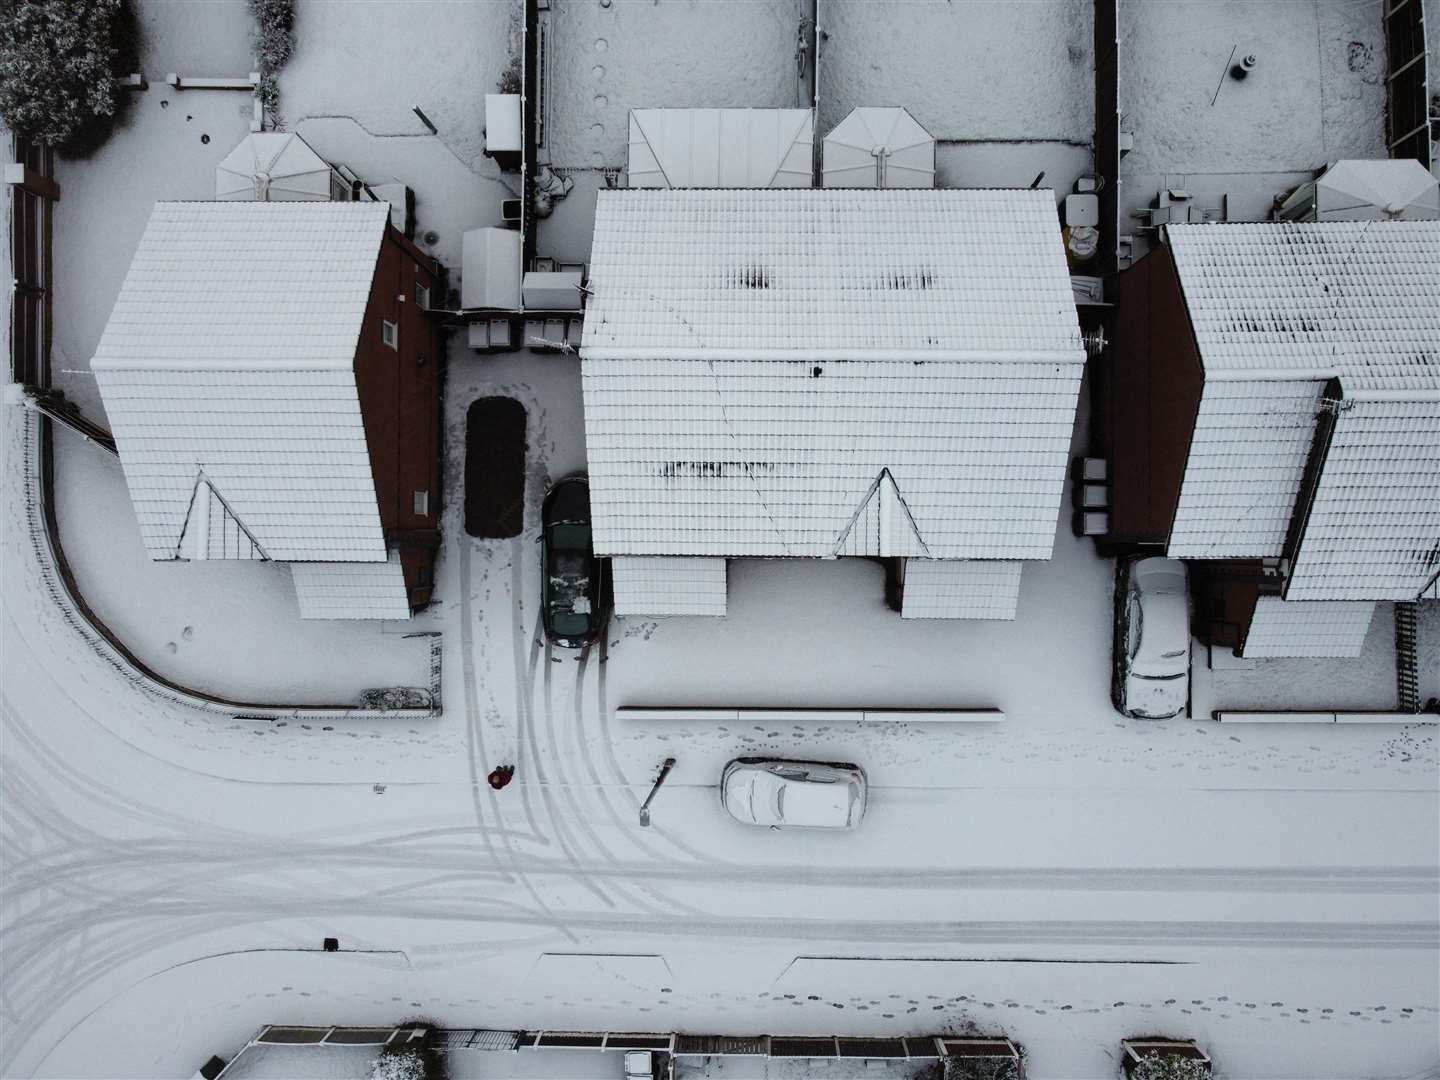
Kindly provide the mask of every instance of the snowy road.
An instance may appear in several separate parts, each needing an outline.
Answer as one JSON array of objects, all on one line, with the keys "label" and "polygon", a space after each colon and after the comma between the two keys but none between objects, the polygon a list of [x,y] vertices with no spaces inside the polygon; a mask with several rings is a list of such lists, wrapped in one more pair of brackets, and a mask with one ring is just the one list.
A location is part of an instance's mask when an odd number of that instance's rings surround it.
[{"label": "snowy road", "polygon": [[[841,732],[803,724],[758,733],[614,721],[616,704],[676,691],[672,658],[686,655],[693,702],[716,692],[715,667],[737,662],[714,626],[616,624],[604,646],[577,660],[535,640],[536,547],[528,538],[488,545],[456,540],[445,563],[446,716],[426,727],[317,731],[179,717],[139,697],[77,642],[36,587],[24,540],[7,524],[4,639],[4,1075],[180,1075],[269,1020],[383,1022],[422,1012],[454,1025],[603,1026],[858,1033],[931,1030],[974,1022],[1027,1043],[1034,1075],[1108,1075],[1115,1040],[1144,1028],[1195,1034],[1250,1075],[1321,1075],[1360,1068],[1379,1043],[1399,1073],[1434,1060],[1439,944],[1435,752],[1423,733],[1282,731],[1234,743],[1210,727],[1118,724],[1103,707],[1103,676],[1080,658],[1102,647],[1079,639],[1051,676],[1076,708],[1062,715],[1007,700],[1007,723],[984,733],[901,725]],[[745,830],[722,815],[713,785],[720,762],[751,747],[855,754],[875,785],[865,826],[853,835],[810,837]],[[760,570],[754,593],[742,574],[730,633],[753,695],[779,692],[765,628],[813,582]],[[929,629],[897,661],[903,693],[949,695],[971,674],[935,660],[957,646]],[[847,590],[850,629],[833,631],[827,648],[849,656],[885,626],[860,589]],[[531,400],[549,472],[564,469],[570,427],[548,416]],[[635,812],[660,757],[681,760],[655,804],[655,827],[639,829]],[[842,669],[807,691],[821,697],[896,677]],[[1105,579],[1073,552],[1058,566],[1084,597]],[[482,783],[492,764],[514,758],[519,779],[499,794]],[[317,952],[323,936],[341,939],[338,957]],[[19,491],[7,474],[7,510]]]}]

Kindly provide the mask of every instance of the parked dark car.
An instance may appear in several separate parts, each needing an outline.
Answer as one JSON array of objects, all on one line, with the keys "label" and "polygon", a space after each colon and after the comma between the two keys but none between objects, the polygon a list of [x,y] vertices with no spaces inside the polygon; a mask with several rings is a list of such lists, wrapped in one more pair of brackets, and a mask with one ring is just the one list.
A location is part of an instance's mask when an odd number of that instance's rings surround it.
[{"label": "parked dark car", "polygon": [[593,554],[588,481],[583,474],[574,474],[556,483],[547,494],[542,507],[542,601],[544,630],[550,643],[565,648],[582,648],[592,643],[603,629],[608,614],[605,599],[603,565]]}]

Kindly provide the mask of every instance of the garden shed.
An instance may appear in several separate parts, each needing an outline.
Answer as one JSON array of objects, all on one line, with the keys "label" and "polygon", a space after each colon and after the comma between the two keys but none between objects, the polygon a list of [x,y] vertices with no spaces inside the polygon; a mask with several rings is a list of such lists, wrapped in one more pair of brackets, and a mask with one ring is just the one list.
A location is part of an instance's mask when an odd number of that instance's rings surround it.
[{"label": "garden shed", "polygon": [[635,109],[630,112],[627,184],[633,188],[756,188],[811,187],[813,183],[813,113],[810,109],[658,109]]},{"label": "garden shed", "polygon": [[906,109],[899,107],[857,107],[824,137],[822,183],[824,187],[912,188],[933,188],[935,184],[935,139]]},{"label": "garden shed", "polygon": [[216,199],[252,201],[344,201],[351,199],[351,184],[296,133],[271,131],[248,134],[216,167]]}]

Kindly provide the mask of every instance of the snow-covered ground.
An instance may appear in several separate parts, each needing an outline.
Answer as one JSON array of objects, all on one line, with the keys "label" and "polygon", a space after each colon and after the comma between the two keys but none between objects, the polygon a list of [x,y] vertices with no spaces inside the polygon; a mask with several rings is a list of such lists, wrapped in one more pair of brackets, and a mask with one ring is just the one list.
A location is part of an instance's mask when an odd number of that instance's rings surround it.
[{"label": "snow-covered ground", "polygon": [[[20,485],[6,473],[5,948],[12,1013],[4,1033],[4,1075],[182,1076],[212,1052],[233,1052],[265,1021],[383,1023],[422,1013],[448,1024],[832,1033],[927,1032],[976,1024],[1026,1043],[1034,1076],[1108,1077],[1119,1037],[1158,1030],[1200,1037],[1232,1076],[1410,1075],[1435,1058],[1440,820],[1434,728],[1227,731],[1202,722],[1126,723],[1104,703],[1108,569],[1081,543],[1061,537],[1055,563],[1026,579],[1020,619],[992,645],[978,625],[904,625],[879,605],[879,579],[857,564],[741,563],[726,621],[614,622],[603,649],[582,660],[535,643],[538,555],[532,529],[515,542],[475,543],[453,528],[440,584],[462,647],[447,652],[444,717],[409,725],[233,725],[178,715],[136,694],[76,643],[40,590],[15,508]],[[872,809],[858,833],[816,838],[748,831],[723,817],[713,785],[726,757],[756,750],[853,757],[871,770]],[[615,704],[734,700],[738,670],[747,702],[865,701],[998,703],[1009,719],[986,730],[899,725],[849,731],[799,723],[747,732],[693,724],[616,724]],[[449,415],[456,424],[471,396],[508,392],[530,408],[530,522],[544,482],[577,464],[580,442],[573,359],[525,355],[455,369]],[[642,830],[634,810],[667,753],[681,761]],[[482,775],[505,759],[519,763],[517,782],[497,795]],[[355,952],[315,952],[324,935]]]},{"label": "snow-covered ground", "polygon": [[[1397,684],[1393,604],[1378,603],[1360,656],[1352,659],[1269,658],[1249,661],[1249,666],[1224,659],[1231,666],[1196,672],[1197,694],[1196,715],[1209,715],[1210,710],[1334,709],[1364,711],[1387,711],[1397,708]],[[1421,670],[1440,668],[1440,638],[1433,629],[1429,636],[1421,634]],[[1196,667],[1203,665],[1204,650],[1195,651]]]},{"label": "snow-covered ground", "polygon": [[[1134,0],[1121,4],[1121,110],[1135,143],[1123,163],[1126,174],[1254,173],[1313,169],[1341,157],[1384,157],[1384,92],[1385,46],[1379,5],[1364,3],[1238,3],[1227,0],[1187,0],[1159,5]],[[1248,54],[1256,56],[1256,67],[1243,82],[1227,76],[1228,67]]]},{"label": "snow-covered ground", "polygon": [[551,0],[547,52],[549,74],[544,93],[544,132],[542,154],[558,169],[621,169],[625,166],[629,109],[652,107],[797,107],[796,49],[800,23],[807,7],[803,0],[612,0]]},{"label": "snow-covered ground", "polygon": [[[1134,147],[1122,158],[1122,212],[1150,205],[1161,187],[1192,191],[1196,206],[1219,207],[1227,195],[1230,220],[1264,220],[1270,213],[1273,197],[1312,177],[1313,171],[1339,158],[1384,158],[1385,47],[1380,5],[1332,0],[1289,3],[1250,3],[1237,0],[1177,0],[1163,4],[1128,0],[1120,4],[1120,101],[1122,130],[1134,132]],[[1228,77],[1229,66],[1253,53],[1257,65],[1243,82]]]},{"label": "snow-covered ground", "polygon": [[[1200,1038],[1228,1077],[1421,1076],[1440,1059],[1440,755],[1433,726],[1223,729],[1207,721],[1127,722],[1108,705],[1111,565],[1058,527],[1054,561],[1026,567],[1015,623],[906,623],[884,608],[879,569],[860,561],[735,563],[726,619],[614,620],[602,646],[581,658],[538,641],[538,503],[546,483],[584,464],[580,390],[575,358],[527,353],[483,358],[455,344],[447,383],[448,487],[436,607],[408,628],[445,631],[444,716],[421,722],[247,724],[188,713],[142,695],[83,645],[46,593],[26,527],[23,416],[3,413],[3,705],[0,709],[5,1009],[0,1011],[0,1075],[177,1077],[244,1044],[263,1022],[393,1023],[421,1013],[447,1025],[860,1034],[934,1033],[975,1025],[1026,1044],[1032,1077],[1114,1077],[1120,1037],[1159,1033]],[[480,61],[456,88],[424,66],[420,11],[438,7],[436,57],[507,56],[508,4],[372,5],[302,5],[301,26],[339,49],[299,53],[282,87],[285,111],[352,164],[412,175],[421,215],[447,242],[501,192],[464,119],[495,80]],[[240,615],[221,607],[235,579],[190,590],[144,578],[116,535],[132,527],[118,473],[60,432],[62,517],[89,521],[71,551],[91,590],[168,664],[280,684],[314,663],[368,684],[382,654],[339,637],[311,641],[282,610],[280,585],[246,582]],[[190,94],[161,110],[153,87],[127,129],[93,163],[64,169],[56,325],[72,367],[84,368],[153,197],[202,197],[213,162],[243,130],[242,95]],[[855,759],[874,783],[867,822],[854,834],[814,837],[743,829],[722,814],[714,785],[727,758],[757,752]],[[529,412],[527,530],[513,541],[473,541],[458,527],[463,412],[476,396],[513,395]],[[988,705],[1006,710],[998,726],[618,723],[617,705],[770,704]],[[719,4],[567,3],[578,28],[624,14],[657,52],[659,25],[711,25]],[[757,40],[756,68],[781,79],[793,44],[790,5],[726,5]],[[664,79],[717,60],[695,36],[673,38]],[[403,40],[414,63],[392,81],[373,69],[377,35]],[[679,759],[645,830],[635,815],[662,758]],[[414,136],[411,103],[437,121],[447,146]],[[482,778],[504,761],[518,764],[516,783],[496,794]],[[176,53],[146,68],[191,70],[178,28]],[[1440,641],[1433,608],[1423,618],[1422,641]],[[380,98],[393,84],[413,89],[388,106]],[[345,952],[320,953],[322,937],[338,936]],[[355,119],[321,120],[310,101]]]},{"label": "snow-covered ground", "polygon": [[829,131],[855,107],[903,105],[936,139],[961,142],[1014,141],[1089,143],[1094,129],[1093,4],[1087,0],[1037,0],[1027,3],[980,0],[819,0],[819,23],[825,38],[821,50],[819,135]]}]

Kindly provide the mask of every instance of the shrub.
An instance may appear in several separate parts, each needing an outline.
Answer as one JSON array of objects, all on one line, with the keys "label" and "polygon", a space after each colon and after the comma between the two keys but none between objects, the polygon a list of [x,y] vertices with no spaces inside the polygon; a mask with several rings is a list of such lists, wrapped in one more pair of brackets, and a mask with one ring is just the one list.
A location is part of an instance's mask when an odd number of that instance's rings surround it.
[{"label": "shrub", "polygon": [[519,94],[522,90],[522,61],[520,56],[513,55],[496,83],[497,91],[502,94]]},{"label": "shrub", "polygon": [[249,0],[249,7],[255,22],[254,43],[261,82],[260,95],[268,113],[278,113],[279,97],[277,75],[293,54],[295,43],[294,29],[295,19],[294,0]]},{"label": "shrub", "polygon": [[399,1046],[386,1046],[371,1064],[368,1080],[426,1080],[426,1069],[425,1052],[420,1046],[401,1045]]},{"label": "shrub", "polygon": [[1142,1057],[1129,1073],[1130,1080],[1207,1080],[1210,1076],[1209,1064],[1198,1059],[1181,1057],[1176,1055],[1147,1054]]},{"label": "shrub", "polygon": [[66,156],[83,156],[96,150],[109,136],[129,104],[128,94],[116,85],[115,77],[138,68],[138,39],[133,12],[124,0],[7,0],[0,23],[0,119],[15,132],[53,146]]}]

